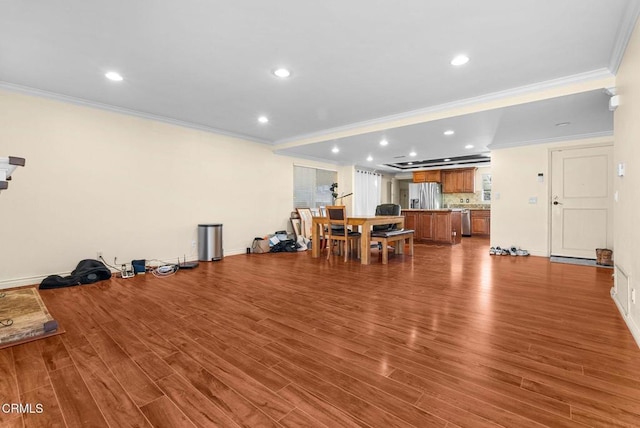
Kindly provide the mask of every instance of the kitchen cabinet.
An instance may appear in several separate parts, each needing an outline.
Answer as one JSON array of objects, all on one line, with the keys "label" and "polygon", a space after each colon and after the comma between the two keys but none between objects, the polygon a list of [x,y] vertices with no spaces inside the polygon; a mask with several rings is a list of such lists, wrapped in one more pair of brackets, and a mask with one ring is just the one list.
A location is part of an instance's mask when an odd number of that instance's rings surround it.
[{"label": "kitchen cabinet", "polygon": [[433,216],[433,228],[434,230],[433,237],[435,241],[447,241],[451,239],[451,235],[452,231],[451,229],[450,220],[451,216],[447,213],[435,213]]},{"label": "kitchen cabinet", "polygon": [[420,215],[420,229],[419,233],[414,236],[414,240],[415,239],[421,240],[428,241],[434,240],[433,226],[433,222],[434,214],[429,212],[425,212]]},{"label": "kitchen cabinet", "polygon": [[444,210],[403,210],[402,213],[405,217],[405,228],[414,230],[414,241],[421,243],[432,243],[455,244],[460,243],[461,237],[461,215],[460,211]]},{"label": "kitchen cabinet", "polygon": [[475,174],[476,168],[465,168],[463,169],[457,169],[443,170],[441,171],[442,185],[442,193],[475,193]]},{"label": "kitchen cabinet", "polygon": [[470,210],[471,228],[471,235],[474,236],[490,235],[490,210]]},{"label": "kitchen cabinet", "polygon": [[425,182],[426,178],[425,171],[415,171],[417,172],[413,172],[413,182],[416,183],[420,183]]},{"label": "kitchen cabinet", "polygon": [[442,172],[442,193],[460,193],[461,187],[462,187],[461,176],[456,170],[446,170]]},{"label": "kitchen cabinet", "polygon": [[475,176],[476,168],[471,168],[469,169],[464,169],[461,171],[462,179],[462,193],[475,193]]},{"label": "kitchen cabinet", "polygon": [[441,183],[441,170],[429,170],[427,171],[419,171],[413,172],[413,182],[415,183],[430,182],[434,182]]},{"label": "kitchen cabinet", "polygon": [[414,240],[422,240],[429,241],[433,240],[432,223],[433,214],[431,212],[419,210],[414,211],[403,211],[402,213],[405,217],[405,228],[414,230]]},{"label": "kitchen cabinet", "polygon": [[404,215],[405,219],[405,227],[406,229],[410,229],[416,231],[416,235],[417,235],[418,229],[418,212],[416,211],[409,211],[403,210],[402,213]]}]

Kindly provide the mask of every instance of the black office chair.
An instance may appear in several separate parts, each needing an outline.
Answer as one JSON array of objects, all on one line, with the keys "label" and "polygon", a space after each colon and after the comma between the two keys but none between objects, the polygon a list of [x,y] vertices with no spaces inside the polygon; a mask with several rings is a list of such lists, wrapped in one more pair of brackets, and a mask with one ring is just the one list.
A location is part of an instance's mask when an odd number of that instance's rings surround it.
[{"label": "black office chair", "polygon": [[[381,204],[376,207],[375,215],[378,216],[392,215],[396,216],[400,215],[401,211],[401,206],[397,204],[386,203],[388,204]],[[397,224],[388,224],[384,225],[375,225],[371,228],[373,233],[380,232],[385,232],[397,229]],[[376,244],[372,244],[372,248],[376,246],[381,250],[381,244],[380,243]]]},{"label": "black office chair", "polygon": [[[401,213],[401,206],[397,204],[386,203],[388,204],[381,204],[376,207],[375,216],[399,216]],[[397,229],[397,224],[389,224],[385,225],[373,225],[373,231],[386,231],[393,230]]]}]

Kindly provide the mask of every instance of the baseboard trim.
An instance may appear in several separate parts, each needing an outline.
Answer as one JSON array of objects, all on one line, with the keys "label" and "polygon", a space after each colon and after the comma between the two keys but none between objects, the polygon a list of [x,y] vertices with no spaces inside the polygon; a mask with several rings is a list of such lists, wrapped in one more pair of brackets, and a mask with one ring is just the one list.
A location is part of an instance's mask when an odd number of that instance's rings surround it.
[{"label": "baseboard trim", "polygon": [[[71,270],[66,272],[50,273],[50,274],[30,276],[29,277],[15,278],[0,280],[0,289],[6,289],[25,286],[38,285],[47,277],[51,275],[59,275],[64,277],[71,275]],[[225,253],[225,256],[231,256],[245,254],[247,249],[234,249]],[[174,262],[179,259],[174,257],[172,258],[158,259],[169,263]],[[191,257],[186,261],[198,261],[197,257]],[[113,268],[109,268],[113,273],[117,272]]]},{"label": "baseboard trim", "polygon": [[625,322],[635,341],[640,349],[640,326],[636,325],[632,317],[628,315],[625,315],[624,310],[616,298],[617,294],[615,290],[613,286],[610,291],[611,297],[619,312],[621,316]]},{"label": "baseboard trim", "polygon": [[[4,280],[0,280],[0,289],[5,289],[25,286],[29,286],[33,285],[38,286],[49,274],[47,275],[42,275],[26,277],[9,279]],[[53,275],[68,276],[72,273],[70,272],[63,272],[61,273],[56,273]]]}]

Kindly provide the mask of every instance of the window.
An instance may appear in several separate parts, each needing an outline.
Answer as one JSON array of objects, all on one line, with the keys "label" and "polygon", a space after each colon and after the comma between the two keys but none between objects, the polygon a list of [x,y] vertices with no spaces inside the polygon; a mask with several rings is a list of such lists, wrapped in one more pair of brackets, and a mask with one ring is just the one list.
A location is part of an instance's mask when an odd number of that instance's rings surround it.
[{"label": "window", "polygon": [[484,201],[490,201],[491,199],[491,189],[492,185],[491,174],[482,174],[482,195],[481,200]]},{"label": "window", "polygon": [[333,183],[337,182],[337,173],[334,171],[298,166],[294,166],[294,208],[317,208],[323,206],[332,205],[333,201],[330,188]]}]

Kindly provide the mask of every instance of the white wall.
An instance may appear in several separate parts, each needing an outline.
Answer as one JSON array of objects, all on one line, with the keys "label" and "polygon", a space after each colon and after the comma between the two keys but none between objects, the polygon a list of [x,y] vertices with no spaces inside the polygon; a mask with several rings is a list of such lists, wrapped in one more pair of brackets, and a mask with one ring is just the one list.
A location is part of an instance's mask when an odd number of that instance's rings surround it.
[{"label": "white wall", "polygon": [[[550,253],[549,235],[550,231],[549,217],[550,199],[549,195],[550,187],[550,150],[566,147],[611,144],[613,138],[607,137],[538,145],[492,150],[492,163],[491,242],[492,246],[508,247],[513,245],[526,249],[533,255],[548,257]],[[544,182],[538,182],[538,173],[544,173]],[[537,204],[529,204],[530,197],[537,197]]]},{"label": "white wall", "polygon": [[381,183],[382,181],[381,196],[381,203],[393,203],[393,188],[395,179],[393,175],[389,174],[382,174],[382,178]]},{"label": "white wall", "polygon": [[[224,255],[244,252],[254,237],[286,228],[293,205],[293,164],[308,162],[273,154],[268,146],[239,139],[47,99],[0,90],[0,155],[26,157],[26,166],[17,170],[8,189],[0,194],[0,288],[37,283],[48,274],[70,272],[81,259],[95,258],[99,250],[110,263],[116,255],[123,263],[139,258],[152,259],[196,258],[196,249],[192,247],[199,223],[224,223]],[[338,181],[352,180],[341,176],[343,171],[338,171]],[[350,191],[348,182],[340,191]],[[315,163],[331,170],[334,166]]]},{"label": "white wall", "polygon": [[[398,180],[398,203],[401,205],[402,209],[410,209],[410,202],[408,194],[409,194],[409,184],[413,181],[407,180]],[[407,195],[406,198],[402,196]]]},{"label": "white wall", "polygon": [[[351,165],[352,166],[342,166],[334,167],[338,173],[338,195],[348,195],[349,193],[353,193],[355,186],[355,166]],[[354,196],[353,194],[338,200],[336,203],[340,205],[345,205],[347,213],[347,215],[353,215],[353,204]]]},{"label": "white wall", "polygon": [[614,150],[614,164],[625,163],[625,176],[614,178],[614,191],[618,191],[619,199],[614,204],[614,243],[615,247],[614,258],[615,265],[624,271],[629,279],[629,293],[621,293],[614,298],[620,302],[625,300],[629,308],[628,314],[622,313],[636,340],[640,345],[640,301],[632,302],[629,295],[634,288],[640,297],[638,278],[640,271],[640,227],[637,222],[640,209],[640,141],[640,72],[640,28],[636,23],[636,28],[630,41],[616,79],[617,91],[620,97],[620,105],[614,114],[615,145]]}]

